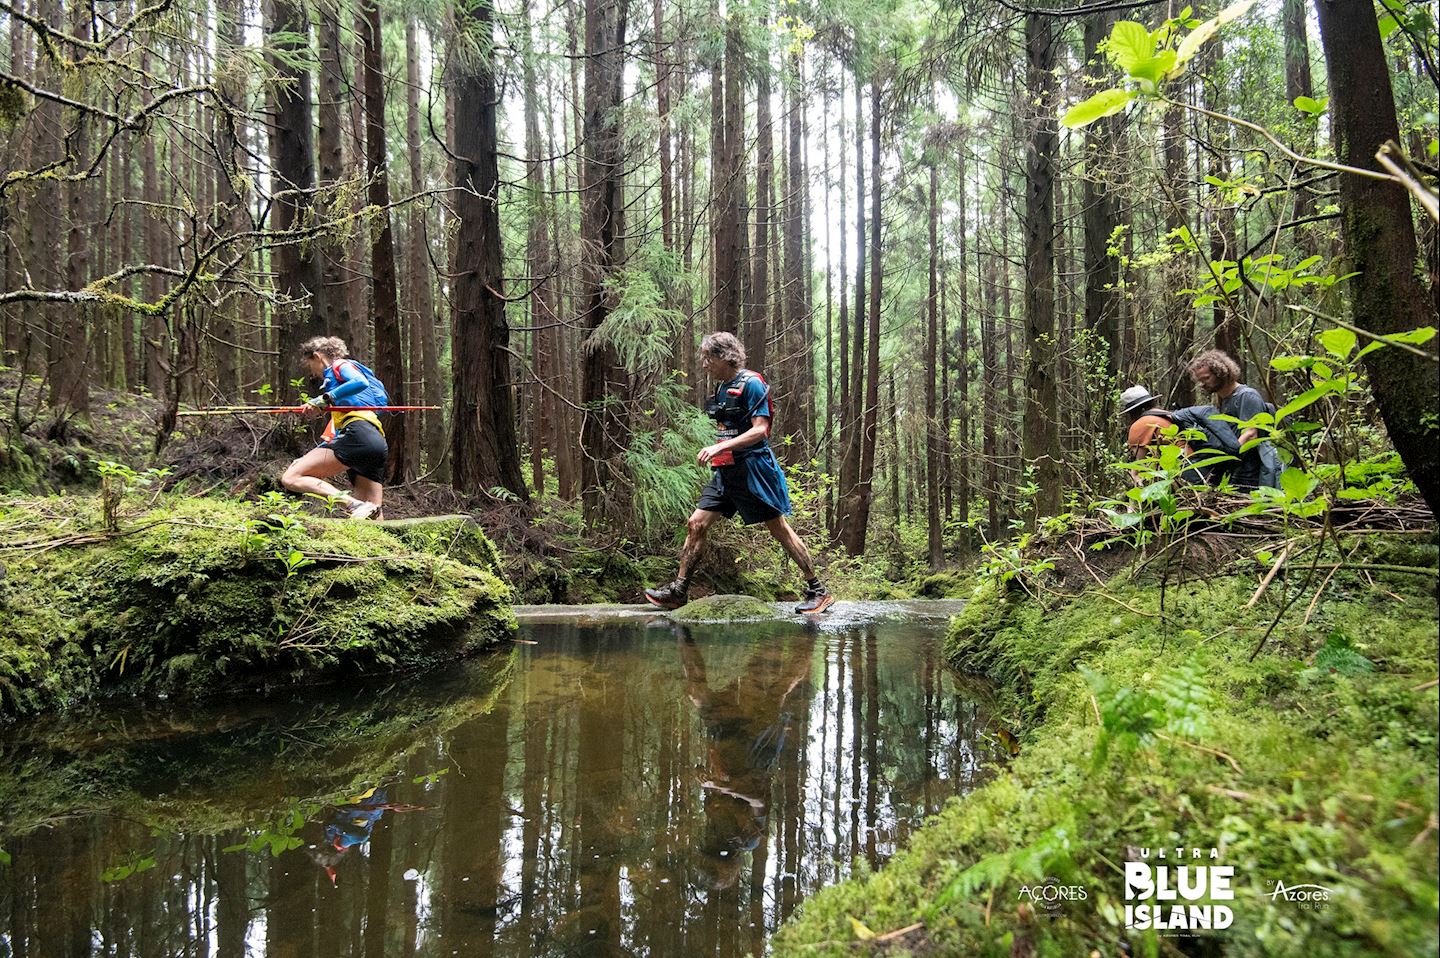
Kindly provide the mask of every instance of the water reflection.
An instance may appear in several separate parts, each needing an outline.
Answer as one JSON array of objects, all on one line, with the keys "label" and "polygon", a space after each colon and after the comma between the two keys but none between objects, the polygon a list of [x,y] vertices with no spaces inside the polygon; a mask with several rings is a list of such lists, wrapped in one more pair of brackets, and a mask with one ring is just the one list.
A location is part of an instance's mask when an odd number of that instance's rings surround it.
[{"label": "water reflection", "polygon": [[[766,936],[808,893],[845,877],[855,856],[877,865],[948,797],[974,787],[994,753],[982,740],[983,718],[939,662],[938,634],[898,625],[822,634],[786,624],[751,629],[531,626],[509,684],[497,693],[481,665],[420,678],[404,691],[405,708],[376,725],[387,735],[383,749],[364,752],[371,773],[344,762],[327,783],[314,767],[314,751],[357,718],[340,710],[288,724],[271,709],[262,748],[240,753],[222,736],[115,746],[101,760],[70,745],[47,758],[40,747],[0,751],[0,776],[23,773],[32,791],[44,787],[34,768],[87,762],[90,773],[124,775],[124,786],[96,780],[101,811],[56,798],[52,821],[36,807],[0,826],[0,844],[14,860],[0,869],[0,958],[58,955],[385,956],[739,955],[764,953]],[[250,810],[237,819],[232,806],[242,794]],[[233,768],[221,778],[217,750]],[[422,705],[443,694],[445,709]]]}]

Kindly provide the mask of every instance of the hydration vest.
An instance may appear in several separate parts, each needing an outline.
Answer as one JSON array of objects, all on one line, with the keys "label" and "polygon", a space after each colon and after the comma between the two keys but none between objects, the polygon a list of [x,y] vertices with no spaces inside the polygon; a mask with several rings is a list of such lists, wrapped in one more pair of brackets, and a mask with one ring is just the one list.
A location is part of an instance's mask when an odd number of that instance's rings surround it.
[{"label": "hydration vest", "polygon": [[[766,387],[768,398],[768,384],[760,374],[748,369],[741,369],[733,379],[721,385],[704,406],[705,414],[716,421],[716,443],[736,437],[750,428],[752,416],[750,407],[744,397],[747,384],[755,379]],[[711,460],[710,465],[714,467],[731,465],[768,445],[768,440],[762,439],[759,443],[742,450],[724,452]]]},{"label": "hydration vest", "polygon": [[387,390],[380,378],[366,366],[353,359],[346,358],[338,361],[327,369],[324,376],[324,391],[329,392],[348,381],[341,373],[341,367],[348,363],[360,371],[366,382],[366,386],[356,393],[341,400],[343,404],[332,407],[330,424],[326,431],[326,440],[350,422],[360,419],[369,422],[384,434],[379,417],[375,412],[367,410],[346,412],[348,406],[386,406],[390,404]]}]

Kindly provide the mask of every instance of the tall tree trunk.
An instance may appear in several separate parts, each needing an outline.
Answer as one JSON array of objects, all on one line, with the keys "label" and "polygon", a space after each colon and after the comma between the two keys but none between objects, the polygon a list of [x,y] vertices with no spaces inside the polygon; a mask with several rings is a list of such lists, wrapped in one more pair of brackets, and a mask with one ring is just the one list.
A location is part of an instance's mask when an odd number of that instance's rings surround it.
[{"label": "tall tree trunk", "polygon": [[[342,50],[338,0],[324,0],[315,5],[319,23],[320,92],[317,105],[318,121],[319,186],[322,206],[334,204],[338,185],[345,175],[343,151],[343,86]],[[318,322],[333,335],[341,336],[357,351],[366,345],[357,340],[350,307],[350,283],[361,283],[361,276],[347,274],[345,241],[348,233],[316,245],[325,292],[323,299],[324,314],[316,317]]]},{"label": "tall tree trunk", "polygon": [[[1033,527],[1037,517],[1058,514],[1061,501],[1060,452],[1056,412],[1056,169],[1057,137],[1055,111],[1039,108],[1031,117],[1030,146],[1025,152],[1025,351],[1025,414],[1024,461],[1034,467],[1035,501],[1027,520]],[[1051,104],[1056,98],[1056,41],[1053,24],[1038,12],[1025,16],[1025,38],[1030,96],[1038,104]]]},{"label": "tall tree trunk", "polygon": [[[455,142],[457,243],[452,316],[453,371],[452,483],[457,490],[476,495],[498,486],[523,499],[529,498],[521,473],[512,401],[498,201],[497,98],[493,69],[487,56],[466,62],[455,79]],[[488,50],[492,42],[493,9],[489,0],[480,0],[463,14],[459,27],[471,34],[476,49]]]},{"label": "tall tree trunk", "polygon": [[[217,200],[214,220],[217,230],[238,234],[246,230],[248,194],[243,191],[241,130],[236,128],[237,116],[243,112],[244,84],[234,62],[241,54],[244,42],[240,0],[221,0],[217,5],[217,50],[216,59],[217,95],[227,108],[215,115],[218,166],[215,171],[214,190]],[[240,402],[240,368],[238,352],[242,329],[247,329],[242,304],[250,302],[248,297],[236,295],[227,302],[216,319],[217,342],[215,346],[218,390],[222,398],[231,402]],[[232,256],[244,255],[242,246]]]},{"label": "tall tree trunk", "polygon": [[[1282,20],[1283,24],[1286,98],[1292,105],[1297,97],[1314,97],[1306,19],[1307,9],[1306,0],[1282,0]],[[1296,145],[1298,151],[1307,156],[1315,155],[1315,126],[1302,121]],[[1302,219],[1314,214],[1314,198],[1308,189],[1302,188],[1295,197],[1294,219]],[[1303,169],[1298,175],[1305,175]]]},{"label": "tall tree trunk", "polygon": [[[1350,281],[1352,323],[1374,334],[1391,334],[1437,324],[1437,308],[1414,274],[1417,246],[1409,195],[1399,184],[1344,174],[1339,180],[1346,252],[1356,276]],[[1319,24],[1329,76],[1337,160],[1348,165],[1378,170],[1374,155],[1386,141],[1398,141],[1398,125],[1391,82],[1373,6],[1368,0],[1318,0]],[[1433,362],[1388,346],[1370,353],[1364,361],[1389,436],[1433,514],[1440,517],[1440,433],[1433,412],[1440,404],[1440,389]],[[1436,351],[1433,339],[1426,350]]]},{"label": "tall tree trunk", "polygon": [[[789,386],[789,394],[799,400],[793,403],[784,430],[785,435],[801,437],[796,460],[807,461],[814,452],[812,421],[815,406],[810,341],[809,277],[804,240],[804,226],[808,216],[807,168],[802,155],[803,135],[801,109],[801,62],[798,54],[790,58],[790,82],[788,87],[786,187],[783,230],[784,259],[783,275],[784,328],[797,331],[800,360],[795,366],[799,372],[798,381]],[[828,386],[828,320],[827,316],[827,390]],[[827,391],[826,408],[830,416],[830,399]]]},{"label": "tall tree trunk", "polygon": [[[1221,191],[1216,190],[1209,214],[1209,259],[1214,262],[1232,259],[1239,251],[1234,249],[1235,211]],[[1243,318],[1221,298],[1212,305],[1212,320],[1216,347],[1224,350],[1237,359],[1244,374],[1249,357],[1241,347]],[[1203,85],[1209,109],[1220,114],[1229,109],[1223,85],[1225,72],[1219,68],[1223,55],[1223,37],[1217,36],[1202,48],[1201,57],[1206,67],[1202,72],[1210,77]],[[1230,124],[1212,119],[1208,138],[1213,146],[1206,152],[1209,159],[1207,174],[1210,178],[1223,181],[1228,180],[1232,135]],[[1176,397],[1176,405],[1183,406],[1193,403],[1194,395],[1189,376],[1176,369],[1176,375],[1181,387]],[[1257,362],[1264,363],[1267,357],[1253,357]],[[1193,327],[1193,310],[1187,310]],[[1182,361],[1191,357],[1182,354]]]},{"label": "tall tree trunk", "polygon": [[[50,401],[55,414],[70,413],[89,416],[89,354],[87,330],[92,309],[89,305],[75,305],[60,314],[54,341],[59,350],[51,364]],[[69,223],[66,244],[65,287],[73,291],[83,288],[89,280],[89,237],[92,218],[89,199],[95,183],[87,180],[68,182],[65,193]],[[73,159],[69,165],[77,169],[89,162],[90,124],[89,117],[77,109],[70,123],[66,147]],[[72,6],[71,31],[79,40],[89,40],[91,22],[88,7],[77,3]]]},{"label": "tall tree trunk", "polygon": [[[755,71],[757,91],[757,152],[755,204],[755,238],[751,256],[751,270],[744,330],[744,342],[750,367],[764,371],[767,367],[766,342],[772,334],[769,297],[770,227],[774,202],[774,175],[773,126],[771,115],[770,65],[767,56],[758,63]],[[784,368],[777,368],[772,378],[777,381],[777,400],[790,400],[799,386]],[[782,332],[784,323],[776,323]],[[780,352],[783,357],[787,352],[782,348]]]},{"label": "tall tree trunk", "polygon": [[981,350],[983,415],[982,436],[982,449],[985,468],[985,485],[983,496],[987,503],[988,537],[993,543],[1001,536],[999,517],[1000,493],[998,424],[1003,411],[999,408],[996,381],[998,369],[995,309],[995,264],[992,256],[989,275],[985,280],[980,277],[982,266],[980,250],[977,243],[977,278],[983,291],[989,289],[989,296],[982,295],[980,332]]},{"label": "tall tree trunk", "polygon": [[[389,212],[390,200],[385,131],[385,104],[381,15],[378,0],[360,0],[365,27],[362,36],[366,133],[366,151],[367,199],[379,220],[378,228],[371,226],[372,297],[375,338],[375,371],[386,384],[391,405],[407,405],[409,394],[401,331],[394,246]],[[386,483],[400,484],[414,479],[414,463],[407,440],[408,422],[405,415],[389,416],[387,435],[390,452]]]},{"label": "tall tree trunk", "polygon": [[863,534],[857,534],[862,489],[861,484],[862,432],[865,413],[863,360],[864,360],[866,240],[864,157],[865,131],[863,90],[858,74],[855,78],[854,98],[856,118],[854,135],[856,163],[856,238],[857,244],[855,298],[849,365],[849,403],[840,429],[843,454],[840,476],[837,533],[839,540],[849,554],[856,555],[863,550]]},{"label": "tall tree trunk", "polygon": [[[928,317],[924,351],[925,431],[926,456],[925,463],[927,538],[929,566],[933,570],[940,568],[944,560],[941,530],[940,460],[940,424],[937,418],[937,400],[936,375],[945,376],[945,370],[937,367],[937,346],[939,334],[938,310],[939,306],[938,161],[932,156],[929,167],[928,222],[929,266]],[[934,96],[932,86],[931,102],[933,110]]]},{"label": "tall tree trunk", "polygon": [[[433,283],[431,278],[427,205],[415,199],[409,207],[408,248],[409,297],[414,313],[414,334],[419,338],[420,368],[423,373],[422,393],[425,405],[443,406],[444,394],[439,365]],[[417,48],[418,30],[414,17],[408,17],[406,23],[406,72],[407,82],[406,139],[409,162],[409,183],[412,196],[418,196],[425,189],[421,126],[419,57]],[[443,408],[426,412],[421,420],[426,467],[438,481],[445,481],[440,467],[445,459],[445,417]],[[412,366],[412,381],[416,378]]]},{"label": "tall tree trunk", "polygon": [[878,434],[879,390],[880,314],[882,302],[883,265],[881,244],[883,223],[881,217],[881,130],[883,117],[880,81],[878,77],[871,80],[871,113],[870,136],[871,147],[870,232],[870,284],[866,354],[865,408],[864,413],[856,519],[852,530],[853,555],[863,554],[873,497],[873,482]]},{"label": "tall tree trunk", "polygon": [[744,46],[741,31],[742,16],[738,11],[730,11],[725,33],[723,114],[721,164],[715,171],[719,181],[711,188],[718,190],[714,214],[717,218],[712,319],[712,328],[739,334],[742,299],[742,270],[744,262],[741,209],[744,199],[742,167],[744,155]]},{"label": "tall tree trunk", "polygon": [[[312,222],[316,173],[311,102],[311,71],[291,65],[274,55],[269,62],[278,79],[273,91],[274,111],[270,141],[274,198],[270,228],[277,232],[303,229]],[[313,242],[288,241],[272,251],[277,301],[278,355],[273,386],[282,403],[298,398],[291,384],[300,344],[309,337],[330,332],[324,325],[325,292]],[[304,7],[295,0],[271,0],[273,46],[299,55],[308,49],[309,22]]]},{"label": "tall tree trunk", "polygon": [[[1118,260],[1107,252],[1111,237],[1118,223],[1117,200],[1107,167],[1116,153],[1118,118],[1106,117],[1086,127],[1085,168],[1082,191],[1085,290],[1084,299],[1085,326],[1102,342],[1106,352],[1104,369],[1109,383],[1095,398],[1091,431],[1111,422],[1112,388],[1118,378],[1121,349],[1119,320],[1121,303],[1118,294]],[[1114,15],[1108,12],[1092,13],[1085,18],[1085,46],[1088,76],[1096,76],[1106,68],[1098,44],[1109,35]]]},{"label": "tall tree trunk", "polygon": [[586,410],[580,441],[585,456],[583,486],[586,522],[594,524],[605,518],[620,519],[627,511],[622,482],[613,481],[619,475],[621,454],[627,446],[631,427],[622,399],[628,394],[629,377],[612,348],[590,341],[614,308],[614,292],[607,282],[619,267],[617,222],[622,156],[620,121],[623,81],[621,44],[627,5],[626,0],[585,0],[585,44],[584,125],[581,183],[583,272],[584,278],[582,328],[586,331],[583,394]]}]

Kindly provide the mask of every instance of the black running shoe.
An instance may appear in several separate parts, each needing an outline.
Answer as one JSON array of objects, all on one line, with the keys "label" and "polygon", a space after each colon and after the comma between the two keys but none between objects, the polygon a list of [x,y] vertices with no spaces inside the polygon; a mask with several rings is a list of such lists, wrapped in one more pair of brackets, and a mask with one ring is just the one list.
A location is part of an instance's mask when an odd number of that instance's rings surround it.
[{"label": "black running shoe", "polygon": [[664,610],[675,610],[688,603],[688,586],[677,579],[665,585],[656,588],[644,590],[645,598],[654,605]]},{"label": "black running shoe", "polygon": [[793,611],[798,614],[815,615],[822,613],[835,602],[835,598],[823,584],[816,583],[816,586],[805,588],[804,599]]}]

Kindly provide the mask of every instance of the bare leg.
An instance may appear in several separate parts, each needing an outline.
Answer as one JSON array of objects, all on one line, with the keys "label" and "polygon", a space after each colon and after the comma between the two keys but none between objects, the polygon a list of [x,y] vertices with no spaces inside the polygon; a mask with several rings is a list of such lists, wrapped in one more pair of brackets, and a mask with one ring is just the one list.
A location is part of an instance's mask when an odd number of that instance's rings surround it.
[{"label": "bare leg", "polygon": [[329,448],[316,448],[291,463],[282,476],[281,482],[290,492],[309,493],[343,500],[349,505],[357,504],[360,500],[349,494],[343,492],[323,478],[333,476],[345,469]]},{"label": "bare leg", "polygon": [[797,565],[808,582],[817,579],[808,549],[783,516],[779,516],[764,523],[765,527]]},{"label": "bare leg", "polygon": [[[382,484],[358,475],[354,478],[355,498],[365,502],[374,502],[377,506],[382,504],[384,488]],[[374,518],[378,519],[383,518],[383,513],[377,512]]]},{"label": "bare leg", "polygon": [[687,537],[680,553],[679,574],[680,579],[688,579],[698,563],[709,527],[721,513],[698,509],[687,519]]}]

